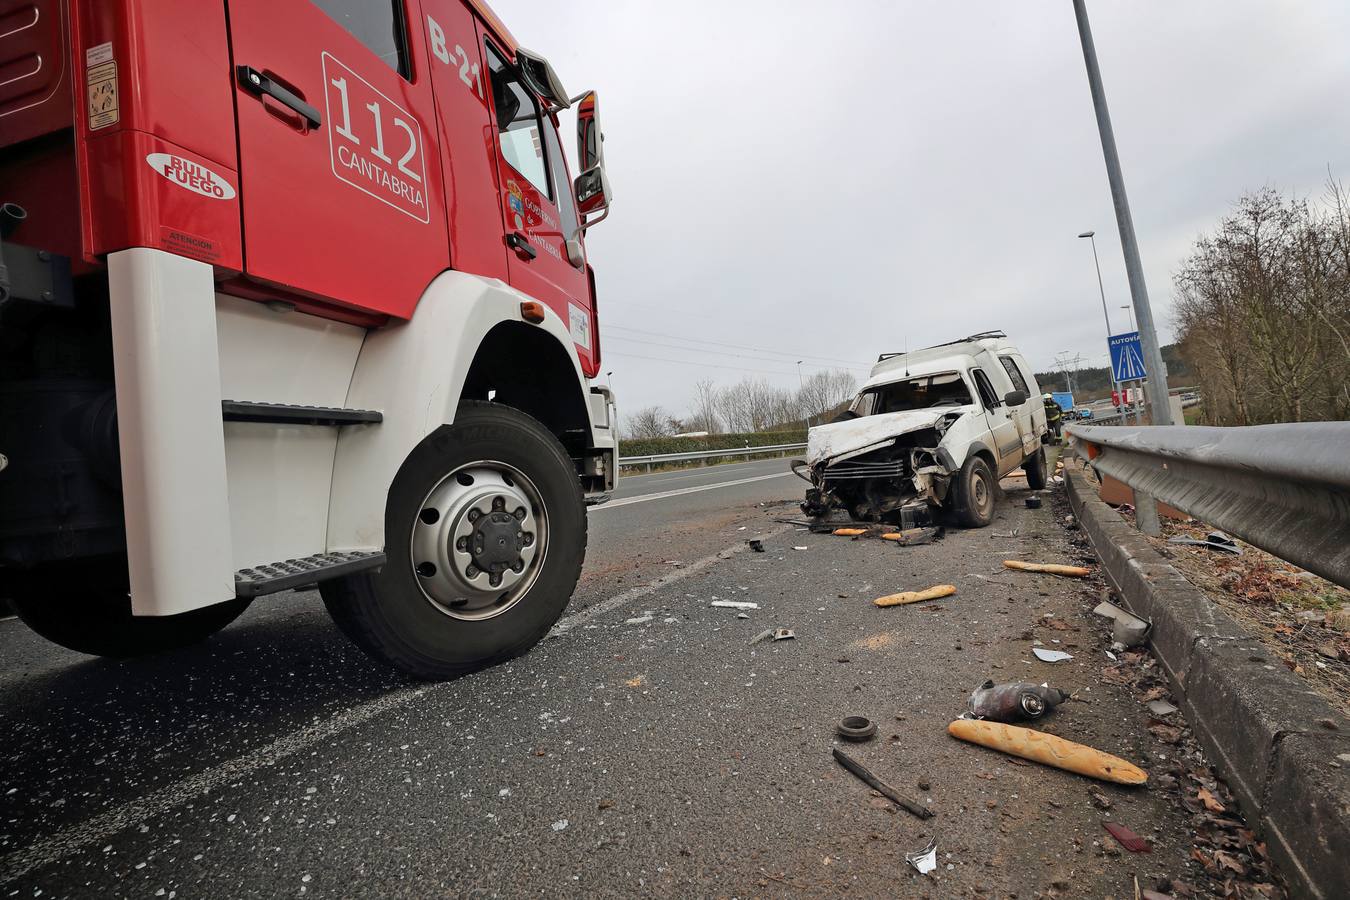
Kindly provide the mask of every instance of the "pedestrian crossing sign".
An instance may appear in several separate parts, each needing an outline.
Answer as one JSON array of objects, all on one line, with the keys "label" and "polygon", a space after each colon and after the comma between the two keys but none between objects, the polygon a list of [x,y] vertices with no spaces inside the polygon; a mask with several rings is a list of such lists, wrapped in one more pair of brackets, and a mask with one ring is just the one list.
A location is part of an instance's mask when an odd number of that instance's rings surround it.
[{"label": "pedestrian crossing sign", "polygon": [[1117,383],[1135,380],[1141,380],[1147,378],[1138,331],[1109,336],[1109,348],[1114,379]]}]

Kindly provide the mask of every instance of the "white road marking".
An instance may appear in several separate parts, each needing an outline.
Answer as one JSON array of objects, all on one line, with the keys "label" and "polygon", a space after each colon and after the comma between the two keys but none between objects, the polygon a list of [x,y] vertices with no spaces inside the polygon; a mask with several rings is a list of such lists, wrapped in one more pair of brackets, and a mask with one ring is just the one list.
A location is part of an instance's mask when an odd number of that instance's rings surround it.
[{"label": "white road marking", "polygon": [[696,486],[629,497],[610,501],[602,505],[589,507],[588,512],[592,515],[606,510],[633,504],[728,487],[790,476],[791,472],[773,474],[746,478],[708,485]]},{"label": "white road marking", "polygon": [[[128,802],[118,808],[63,829],[22,849],[0,859],[0,884],[10,883],[37,869],[60,862],[86,846],[101,841],[149,819],[157,817],[204,794],[244,780],[252,772],[273,765],[389,711],[399,709],[448,685],[404,688],[343,711],[325,721],[302,728],[253,751],[220,764]],[[743,540],[727,548],[694,562],[677,571],[621,593],[561,619],[545,639],[560,637],[578,626],[700,572],[747,549]],[[784,526],[760,534],[767,537],[789,530]],[[728,486],[724,483],[691,490]],[[651,496],[630,499],[656,499]]]}]

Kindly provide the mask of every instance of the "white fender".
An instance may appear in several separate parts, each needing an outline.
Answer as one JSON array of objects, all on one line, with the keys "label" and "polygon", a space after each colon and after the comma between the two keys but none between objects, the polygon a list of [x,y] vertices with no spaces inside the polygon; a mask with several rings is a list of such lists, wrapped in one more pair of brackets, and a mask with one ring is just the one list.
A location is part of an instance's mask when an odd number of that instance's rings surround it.
[{"label": "white fender", "polygon": [[[499,280],[448,270],[431,282],[410,320],[370,332],[361,349],[347,396],[347,407],[382,411],[382,424],[344,428],[339,438],[333,474],[327,550],[380,549],[384,548],[384,513],[389,486],[405,458],[428,435],[445,424],[452,424],[469,369],[479,346],[493,327],[505,321],[522,322],[520,304],[533,299]],[[531,326],[550,332],[564,349],[573,366],[578,391],[586,391],[586,383],[568,326],[545,304],[545,321]],[[589,415],[595,417],[594,404],[584,403]]]}]

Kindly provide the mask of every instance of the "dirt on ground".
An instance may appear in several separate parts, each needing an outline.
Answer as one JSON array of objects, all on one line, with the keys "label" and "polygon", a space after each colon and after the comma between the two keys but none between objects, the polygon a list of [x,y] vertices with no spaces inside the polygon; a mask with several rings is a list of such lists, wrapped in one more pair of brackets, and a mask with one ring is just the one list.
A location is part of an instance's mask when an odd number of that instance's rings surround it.
[{"label": "dirt on ground", "polygon": [[[1174,543],[1173,538],[1203,539],[1216,530],[1194,519],[1183,522],[1163,518],[1163,535],[1148,540],[1173,566],[1260,641],[1291,670],[1341,712],[1350,715],[1350,591],[1246,543],[1232,539],[1241,555],[1204,547]],[[1132,511],[1125,507],[1121,514],[1132,521]]]}]

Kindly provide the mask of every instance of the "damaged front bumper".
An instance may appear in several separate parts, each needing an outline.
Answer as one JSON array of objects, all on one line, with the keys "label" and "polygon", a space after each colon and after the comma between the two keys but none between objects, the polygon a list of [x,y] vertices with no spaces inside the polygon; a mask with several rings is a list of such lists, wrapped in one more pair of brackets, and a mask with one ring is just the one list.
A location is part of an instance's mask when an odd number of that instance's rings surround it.
[{"label": "damaged front bumper", "polygon": [[[960,469],[941,442],[955,416],[949,413],[906,432],[891,435],[879,441],[828,455],[818,453],[792,464],[792,470],[811,484],[800,507],[809,518],[824,519],[838,510],[846,511],[854,521],[890,522],[908,528],[930,523],[934,509],[942,508],[948,501],[952,479]],[[832,442],[820,439],[812,448],[835,446]],[[821,428],[852,427],[854,420]]]}]

